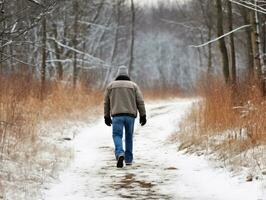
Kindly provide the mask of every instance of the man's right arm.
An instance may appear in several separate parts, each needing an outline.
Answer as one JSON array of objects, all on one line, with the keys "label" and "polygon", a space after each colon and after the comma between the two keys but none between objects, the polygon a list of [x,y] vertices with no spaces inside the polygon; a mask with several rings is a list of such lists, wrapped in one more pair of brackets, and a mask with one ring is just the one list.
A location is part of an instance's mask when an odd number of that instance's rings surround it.
[{"label": "man's right arm", "polygon": [[109,92],[110,94],[109,90],[109,87],[107,87],[105,91],[104,98],[104,117],[110,117],[110,101]]},{"label": "man's right arm", "polygon": [[140,119],[139,121],[142,126],[144,126],[145,125],[147,120],[146,119],[146,114],[145,105],[144,101],[143,96],[139,87],[136,84],[136,99],[137,107],[139,111],[140,115]]}]

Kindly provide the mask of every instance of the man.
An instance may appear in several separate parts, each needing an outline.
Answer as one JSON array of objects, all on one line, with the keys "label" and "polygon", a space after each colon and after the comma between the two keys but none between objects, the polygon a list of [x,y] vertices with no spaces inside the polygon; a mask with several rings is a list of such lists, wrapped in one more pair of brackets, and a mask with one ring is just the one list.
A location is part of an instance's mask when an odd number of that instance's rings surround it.
[{"label": "man", "polygon": [[[113,139],[115,147],[115,154],[117,161],[117,167],[122,168],[125,160],[126,165],[131,165],[133,160],[133,142],[134,122],[137,115],[137,111],[139,111],[140,117],[140,123],[142,126],[146,124],[146,115],[145,106],[142,94],[137,84],[131,81],[128,74],[128,69],[124,66],[120,66],[115,81],[111,82],[106,89],[105,93],[104,102],[104,115],[105,123],[108,127],[112,125]],[[125,150],[124,152],[122,140],[124,127],[125,129]]]}]

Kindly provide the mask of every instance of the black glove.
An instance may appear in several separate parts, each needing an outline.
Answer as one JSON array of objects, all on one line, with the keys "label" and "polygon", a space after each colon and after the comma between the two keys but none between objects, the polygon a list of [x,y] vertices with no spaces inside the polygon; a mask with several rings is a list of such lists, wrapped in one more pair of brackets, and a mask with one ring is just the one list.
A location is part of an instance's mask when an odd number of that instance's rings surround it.
[{"label": "black glove", "polygon": [[105,121],[105,123],[107,126],[111,126],[112,122],[111,117],[104,117]]},{"label": "black glove", "polygon": [[141,115],[139,121],[142,127],[143,126],[146,124],[147,120],[146,119],[146,115],[143,115],[142,117]]}]

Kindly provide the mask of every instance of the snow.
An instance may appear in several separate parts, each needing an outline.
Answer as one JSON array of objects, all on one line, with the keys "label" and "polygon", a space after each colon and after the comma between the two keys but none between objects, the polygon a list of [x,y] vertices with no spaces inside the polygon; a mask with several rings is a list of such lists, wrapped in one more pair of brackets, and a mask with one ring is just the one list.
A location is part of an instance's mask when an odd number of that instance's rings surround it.
[{"label": "snow", "polygon": [[86,127],[74,139],[75,157],[70,167],[62,172],[58,181],[50,184],[47,190],[43,190],[43,200],[57,200],[59,199],[72,200],[105,199],[123,199],[127,198],[138,199],[172,199],[221,200],[239,199],[246,200],[251,200],[266,199],[265,189],[262,180],[258,180],[251,182],[247,182],[237,177],[233,177],[225,168],[217,168],[209,161],[204,156],[190,155],[177,151],[177,145],[170,142],[170,136],[179,127],[175,127],[195,100],[191,99],[177,99],[170,101],[165,101],[149,103],[147,107],[148,112],[148,123],[142,128],[136,119],[134,142],[134,162],[132,166],[127,166],[122,169],[117,169],[113,153],[113,144],[111,134],[111,128],[104,125],[103,119],[99,120],[95,125]]}]

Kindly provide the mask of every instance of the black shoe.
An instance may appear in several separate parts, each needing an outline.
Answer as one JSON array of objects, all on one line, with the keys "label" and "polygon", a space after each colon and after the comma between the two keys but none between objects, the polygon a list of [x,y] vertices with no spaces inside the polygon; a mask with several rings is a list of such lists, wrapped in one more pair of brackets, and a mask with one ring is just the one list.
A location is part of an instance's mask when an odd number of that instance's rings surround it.
[{"label": "black shoe", "polygon": [[133,164],[131,163],[126,163],[126,166],[131,166]]},{"label": "black shoe", "polygon": [[117,163],[117,168],[123,168],[123,166],[124,156],[119,156]]}]

